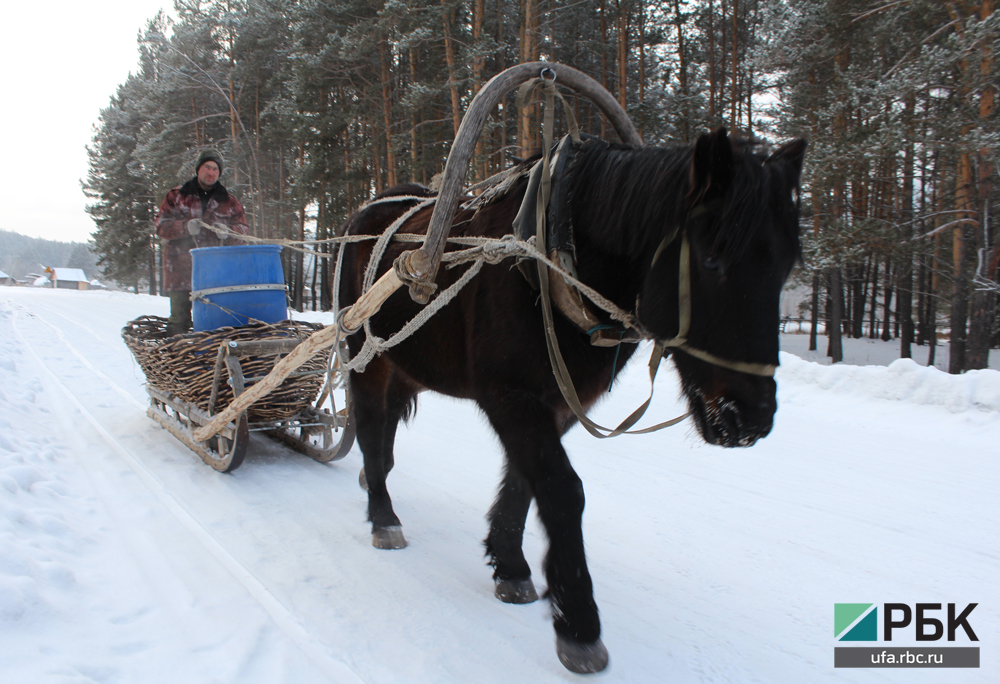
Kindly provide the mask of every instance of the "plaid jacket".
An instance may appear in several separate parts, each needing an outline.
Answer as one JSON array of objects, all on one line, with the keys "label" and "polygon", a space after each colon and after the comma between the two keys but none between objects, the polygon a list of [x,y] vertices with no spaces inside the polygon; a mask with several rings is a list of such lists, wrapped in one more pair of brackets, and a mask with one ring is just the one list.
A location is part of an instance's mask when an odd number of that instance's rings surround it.
[{"label": "plaid jacket", "polygon": [[163,260],[163,291],[191,290],[191,249],[197,247],[211,247],[223,245],[244,244],[240,239],[228,238],[222,242],[214,231],[203,228],[198,236],[191,236],[187,229],[187,222],[195,217],[210,225],[217,223],[224,224],[232,231],[244,234],[249,232],[245,219],[244,209],[236,198],[229,194],[221,183],[216,183],[212,189],[203,215],[201,199],[198,192],[197,178],[193,178],[186,183],[169,191],[160,208],[155,220],[156,234],[164,239]]}]

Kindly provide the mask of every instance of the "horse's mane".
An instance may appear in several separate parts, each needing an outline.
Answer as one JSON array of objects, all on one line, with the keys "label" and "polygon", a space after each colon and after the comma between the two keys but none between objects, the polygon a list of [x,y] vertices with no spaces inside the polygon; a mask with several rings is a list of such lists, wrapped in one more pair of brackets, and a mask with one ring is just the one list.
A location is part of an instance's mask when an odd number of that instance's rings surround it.
[{"label": "horse's mane", "polygon": [[[699,197],[693,197],[690,171],[694,145],[637,148],[593,139],[587,141],[578,152],[571,168],[571,199],[585,202],[586,209],[577,213],[579,229],[587,229],[594,241],[634,254],[651,249],[682,224],[689,210],[698,204],[717,198],[711,186]],[[730,264],[743,256],[752,238],[761,227],[765,206],[770,200],[769,178],[762,165],[764,156],[755,151],[753,141],[735,140],[732,191],[726,193],[723,204],[713,210],[717,220],[710,222],[712,232],[702,236],[712,253]],[[798,253],[798,233],[790,236]]]},{"label": "horse's mane", "polygon": [[575,211],[575,229],[587,231],[593,240],[615,250],[633,254],[654,248],[665,234],[680,224],[686,212],[685,199],[689,185],[687,174],[692,152],[692,146],[635,148],[591,138],[579,149],[570,169],[570,202],[584,211]]}]

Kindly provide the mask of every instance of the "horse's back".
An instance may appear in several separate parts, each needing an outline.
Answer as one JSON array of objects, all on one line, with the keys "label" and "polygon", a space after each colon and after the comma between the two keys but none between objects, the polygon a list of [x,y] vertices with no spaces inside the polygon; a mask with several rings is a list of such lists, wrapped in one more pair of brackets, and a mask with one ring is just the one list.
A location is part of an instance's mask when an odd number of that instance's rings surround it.
[{"label": "horse's back", "polygon": [[[451,396],[475,399],[479,389],[494,384],[502,371],[490,360],[491,348],[508,346],[503,342],[525,323],[524,304],[530,308],[534,295],[517,269],[506,262],[496,266],[484,265],[481,272],[402,344],[387,351],[379,358],[420,386]],[[413,182],[387,189],[353,216],[346,229],[346,233],[358,235],[379,235],[416,204],[435,195],[428,189]],[[459,210],[449,233],[450,237],[501,237],[509,232],[523,193],[523,186],[512,188],[512,193],[477,210]],[[423,308],[413,302],[405,287],[393,294],[371,320],[372,331],[380,337],[387,338],[403,328]],[[373,242],[363,242],[347,247],[341,286],[340,307],[348,306],[360,297]],[[397,230],[397,234],[425,234],[434,208],[430,205],[418,210]],[[394,241],[389,243],[378,265],[376,276],[381,276],[401,253],[419,248],[419,243]],[[472,264],[452,268],[442,265],[436,279],[439,294],[460,278]],[[360,347],[363,335],[359,334],[350,339],[352,346]],[[449,251],[465,248],[453,243],[447,246]]]}]

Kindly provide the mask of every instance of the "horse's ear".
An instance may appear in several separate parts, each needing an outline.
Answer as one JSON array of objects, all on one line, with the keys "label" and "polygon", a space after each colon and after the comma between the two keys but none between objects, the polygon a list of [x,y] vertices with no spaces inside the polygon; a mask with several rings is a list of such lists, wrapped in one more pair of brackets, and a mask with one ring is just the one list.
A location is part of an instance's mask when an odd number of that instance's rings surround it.
[{"label": "horse's ear", "polygon": [[702,134],[696,142],[690,172],[690,182],[689,205],[694,206],[706,198],[710,190],[713,197],[721,197],[732,180],[734,163],[733,149],[725,127],[721,127],[710,134]]},{"label": "horse's ear", "polygon": [[804,157],[808,144],[804,138],[796,138],[779,146],[766,161],[767,164],[781,164],[785,169],[790,186],[798,188],[804,161]]}]

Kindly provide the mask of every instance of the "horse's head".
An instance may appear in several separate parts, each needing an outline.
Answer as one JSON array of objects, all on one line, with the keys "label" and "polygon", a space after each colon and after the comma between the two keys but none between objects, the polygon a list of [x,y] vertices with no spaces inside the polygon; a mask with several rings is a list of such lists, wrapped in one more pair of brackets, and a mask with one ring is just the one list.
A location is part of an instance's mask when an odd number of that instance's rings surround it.
[{"label": "horse's head", "polygon": [[[783,145],[765,159],[756,156],[748,145],[734,144],[722,129],[699,139],[692,154],[686,216],[679,226],[669,226],[643,287],[640,315],[647,328],[674,349],[674,359],[688,403],[702,437],[710,443],[729,447],[750,445],[769,433],[777,405],[773,371],[778,363],[779,298],[782,286],[799,256],[798,221],[798,187],[807,142],[798,138]],[[685,291],[689,292],[690,306],[683,304]]]}]

